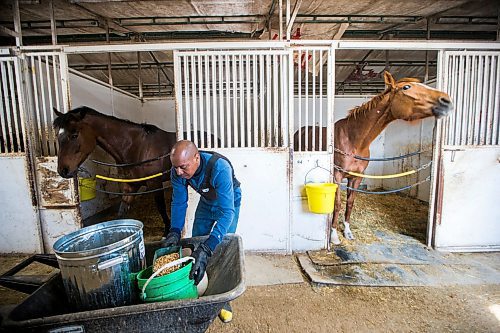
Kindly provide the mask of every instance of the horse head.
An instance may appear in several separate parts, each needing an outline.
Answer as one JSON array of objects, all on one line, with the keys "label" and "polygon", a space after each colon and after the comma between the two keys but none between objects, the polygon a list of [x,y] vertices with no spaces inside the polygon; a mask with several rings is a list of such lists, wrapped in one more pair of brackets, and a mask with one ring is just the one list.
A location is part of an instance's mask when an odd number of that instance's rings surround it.
[{"label": "horse head", "polygon": [[83,121],[86,112],[86,108],[78,108],[65,114],[58,112],[54,107],[54,111],[57,116],[53,123],[54,128],[58,131],[57,138],[59,147],[58,154],[58,172],[61,177],[66,178],[72,178],[76,173],[80,165],[85,161],[88,155],[96,148],[97,138],[90,125]]},{"label": "horse head", "polygon": [[386,71],[384,76],[386,87],[386,92],[390,97],[390,109],[392,116],[396,119],[408,120],[409,121],[426,118],[433,116],[437,118],[441,118],[450,114],[453,109],[453,104],[448,94],[423,84],[418,79],[410,78],[405,78],[396,82],[390,73]]}]

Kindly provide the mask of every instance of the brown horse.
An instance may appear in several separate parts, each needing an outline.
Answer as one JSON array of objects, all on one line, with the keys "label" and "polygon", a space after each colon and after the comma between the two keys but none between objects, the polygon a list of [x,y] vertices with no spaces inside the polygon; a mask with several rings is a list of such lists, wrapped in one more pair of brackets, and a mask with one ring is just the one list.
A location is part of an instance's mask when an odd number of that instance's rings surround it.
[{"label": "brown horse", "polygon": [[[335,147],[334,164],[344,170],[362,174],[370,162],[354,158],[353,155],[370,158],[370,143],[385,129],[388,124],[397,119],[412,121],[433,116],[439,118],[447,116],[453,109],[453,105],[448,94],[427,86],[412,78],[405,78],[396,82],[390,73],[385,72],[384,77],[387,90],[362,105],[351,110],[347,117],[336,122],[334,128],[334,143]],[[356,191],[347,189],[347,200],[344,225],[344,237],[349,240],[354,239],[350,226],[350,217],[354,202]],[[336,191],[334,214],[333,212],[331,239],[334,244],[339,244],[340,240],[337,233],[337,224],[339,212],[341,208],[340,191]],[[334,174],[335,183],[340,184],[343,178],[347,178],[349,187],[357,189],[362,181],[362,177],[353,176],[345,172],[335,169]],[[299,147],[299,135],[304,143],[306,138],[306,127],[302,127],[294,136],[294,147]],[[309,126],[307,140],[312,143],[314,139],[316,147],[320,147],[319,140],[319,127],[315,132],[317,137],[312,138],[312,126]],[[328,144],[325,126],[323,128],[321,148],[325,151]],[[308,145],[309,151],[312,145]]]},{"label": "brown horse", "polygon": [[[162,188],[162,181],[170,180],[170,173],[171,163],[168,155],[176,140],[176,132],[166,132],[153,125],[145,124],[139,124],[102,114],[88,107],[80,107],[63,114],[54,109],[57,116],[53,124],[58,132],[58,173],[65,178],[71,178],[75,176],[79,167],[94,150],[98,146],[111,155],[117,164],[131,164],[163,157],[146,163],[120,168],[119,171],[123,178],[137,179],[163,172],[163,176],[144,181],[129,183],[123,183],[123,193],[136,193],[143,184],[150,190]],[[163,220],[166,234],[170,228],[170,220],[167,214],[164,191],[155,191],[155,202]],[[122,218],[127,213],[133,200],[134,196],[130,195],[123,195],[118,215]]]}]

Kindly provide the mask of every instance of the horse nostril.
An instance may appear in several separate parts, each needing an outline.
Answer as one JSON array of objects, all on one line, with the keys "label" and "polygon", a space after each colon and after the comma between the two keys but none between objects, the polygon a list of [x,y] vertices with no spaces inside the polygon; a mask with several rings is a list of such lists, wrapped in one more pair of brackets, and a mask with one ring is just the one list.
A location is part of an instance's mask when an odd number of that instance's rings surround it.
[{"label": "horse nostril", "polygon": [[68,175],[69,171],[70,170],[66,167],[61,170],[61,175],[62,177],[66,177]]},{"label": "horse nostril", "polygon": [[438,100],[441,105],[449,105],[451,102],[449,98],[445,97],[440,97]]}]

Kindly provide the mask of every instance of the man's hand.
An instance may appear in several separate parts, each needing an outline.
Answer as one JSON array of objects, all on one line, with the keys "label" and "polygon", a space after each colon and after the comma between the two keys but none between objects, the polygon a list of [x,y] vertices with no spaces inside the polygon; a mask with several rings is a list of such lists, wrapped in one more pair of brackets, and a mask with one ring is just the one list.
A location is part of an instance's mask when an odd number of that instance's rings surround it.
[{"label": "man's hand", "polygon": [[180,242],[180,234],[174,231],[170,231],[164,240],[162,240],[161,245],[163,247],[165,247],[178,246]]},{"label": "man's hand", "polygon": [[207,264],[208,264],[208,259],[211,257],[212,253],[211,249],[205,244],[201,243],[197,248],[191,255],[195,260],[195,262],[192,267],[190,273],[189,278],[194,280],[194,284],[197,286],[202,279],[205,273]]}]

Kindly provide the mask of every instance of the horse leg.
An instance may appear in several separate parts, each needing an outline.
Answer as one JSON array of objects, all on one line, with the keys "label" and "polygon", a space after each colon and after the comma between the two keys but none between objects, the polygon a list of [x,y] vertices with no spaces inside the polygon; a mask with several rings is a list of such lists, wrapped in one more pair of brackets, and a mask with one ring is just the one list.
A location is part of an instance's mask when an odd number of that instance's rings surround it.
[{"label": "horse leg", "polygon": [[334,200],[334,210],[332,220],[332,224],[330,238],[332,244],[338,245],[341,243],[338,234],[337,230],[338,222],[338,218],[341,207],[340,184],[343,177],[343,176],[339,171],[335,171],[334,173],[334,177],[335,181],[339,186],[337,189]]},{"label": "horse leg", "polygon": [[167,210],[165,200],[164,191],[157,191],[154,196],[157,209],[161,216],[164,224],[164,231],[163,235],[165,238],[170,229],[171,225],[171,224],[170,220],[167,214]]},{"label": "horse leg", "polygon": [[[352,210],[356,193],[357,192],[348,188],[347,193],[347,199],[345,215],[344,226],[344,237],[349,240],[353,240],[354,238],[352,231],[350,229],[350,217]],[[354,178],[348,178],[348,187],[355,189],[359,187],[362,179],[363,178],[359,177]]]},{"label": "horse leg", "polygon": [[124,183],[122,190],[124,194],[120,203],[120,205],[118,213],[118,218],[122,218],[126,216],[134,199],[134,196],[126,195],[126,193],[133,193],[137,191],[139,187],[126,183]]}]

